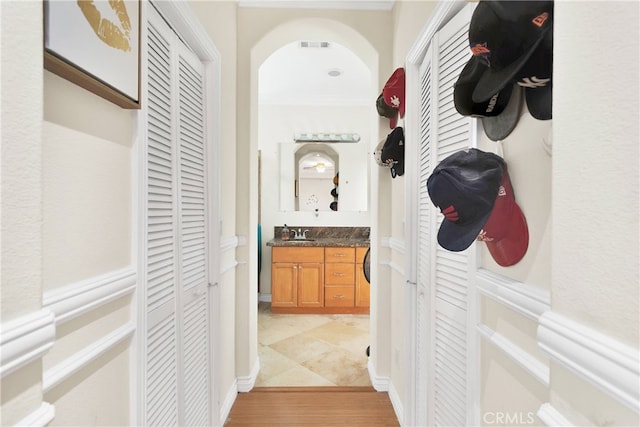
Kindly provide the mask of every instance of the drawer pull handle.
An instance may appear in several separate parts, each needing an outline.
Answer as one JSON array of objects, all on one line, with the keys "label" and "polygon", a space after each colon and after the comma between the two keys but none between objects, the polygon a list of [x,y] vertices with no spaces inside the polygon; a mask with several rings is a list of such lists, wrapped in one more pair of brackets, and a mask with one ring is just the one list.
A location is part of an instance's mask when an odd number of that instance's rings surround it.
[{"label": "drawer pull handle", "polygon": [[337,253],[333,255],[336,257],[342,257],[347,256],[343,253]]},{"label": "drawer pull handle", "polygon": [[344,299],[344,295],[336,295],[335,294],[334,299]]},{"label": "drawer pull handle", "polygon": [[334,277],[335,276],[341,277],[346,275],[343,273],[334,273]]}]

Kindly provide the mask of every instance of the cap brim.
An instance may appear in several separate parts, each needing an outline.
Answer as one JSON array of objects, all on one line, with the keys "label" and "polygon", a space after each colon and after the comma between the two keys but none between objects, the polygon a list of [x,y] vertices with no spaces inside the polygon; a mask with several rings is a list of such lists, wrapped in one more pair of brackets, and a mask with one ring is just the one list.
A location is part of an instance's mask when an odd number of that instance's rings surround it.
[{"label": "cap brim", "polygon": [[394,115],[394,116],[389,118],[390,122],[390,129],[395,129],[397,125],[398,119],[398,114]]},{"label": "cap brim", "polygon": [[552,84],[546,86],[537,88],[525,88],[525,95],[527,107],[531,115],[538,120],[548,120],[552,119]]},{"label": "cap brim", "polygon": [[511,95],[513,89],[513,85],[508,85],[499,92],[491,97],[486,102],[477,103],[472,100],[472,94],[476,87],[480,78],[489,67],[485,66],[479,57],[472,56],[461,72],[454,86],[454,105],[457,111],[463,116],[484,117],[494,117],[499,115],[507,108]]},{"label": "cap brim", "polygon": [[519,262],[527,252],[529,240],[529,235],[526,220],[522,211],[518,205],[514,203],[509,220],[506,234],[498,241],[485,241],[490,254],[498,265],[506,267],[511,266]]},{"label": "cap brim", "polygon": [[523,96],[521,87],[513,83],[513,87],[509,101],[505,109],[499,115],[491,117],[484,117],[481,119],[484,130],[488,138],[494,141],[499,141],[503,140],[515,129],[520,117],[522,109],[522,98]]},{"label": "cap brim", "polygon": [[501,70],[493,70],[489,67],[480,78],[478,83],[472,95],[473,102],[482,102],[486,101],[496,93],[503,89],[506,85],[512,82],[522,67],[523,67],[545,37],[548,28],[545,28],[539,35],[538,39],[532,45],[527,52],[526,52],[515,61]]},{"label": "cap brim", "polygon": [[491,209],[487,214],[482,217],[480,217],[478,221],[467,225],[460,225],[445,219],[442,222],[439,229],[437,237],[439,245],[450,251],[457,252],[464,251],[475,241],[477,237],[491,213]]}]

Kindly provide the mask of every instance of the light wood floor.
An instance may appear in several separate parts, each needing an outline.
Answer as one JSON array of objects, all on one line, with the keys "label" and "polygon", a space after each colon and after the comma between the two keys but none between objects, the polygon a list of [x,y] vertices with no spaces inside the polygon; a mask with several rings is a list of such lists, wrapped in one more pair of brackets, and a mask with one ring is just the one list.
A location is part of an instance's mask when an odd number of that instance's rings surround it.
[{"label": "light wood floor", "polygon": [[372,387],[256,387],[251,392],[239,394],[231,410],[225,426],[321,426],[325,427],[336,426],[399,426],[397,419],[387,393],[375,391]]}]

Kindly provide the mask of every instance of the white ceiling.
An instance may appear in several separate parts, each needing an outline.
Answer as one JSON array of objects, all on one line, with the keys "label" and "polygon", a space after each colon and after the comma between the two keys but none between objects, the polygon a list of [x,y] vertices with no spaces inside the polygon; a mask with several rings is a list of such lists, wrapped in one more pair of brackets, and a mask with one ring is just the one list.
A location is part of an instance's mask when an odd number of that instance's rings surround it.
[{"label": "white ceiling", "polygon": [[[300,40],[280,48],[265,61],[259,71],[259,86],[258,91],[260,104],[310,105],[369,105],[375,91],[372,87],[371,73],[364,63],[352,52],[339,44],[331,42],[328,48],[300,48]],[[396,0],[237,0],[239,7],[252,8],[298,8],[391,11]],[[338,69],[342,73],[336,77],[329,76],[329,71]],[[323,40],[307,40],[318,43]]]},{"label": "white ceiling", "polygon": [[[372,84],[370,71],[363,61],[347,48],[331,41],[328,47],[301,47],[301,40],[281,47],[265,60],[259,70],[259,84],[258,91],[260,104],[313,105],[365,105],[371,103]],[[328,72],[337,70],[341,72],[339,76],[330,76]],[[303,40],[317,44],[320,40]]]}]

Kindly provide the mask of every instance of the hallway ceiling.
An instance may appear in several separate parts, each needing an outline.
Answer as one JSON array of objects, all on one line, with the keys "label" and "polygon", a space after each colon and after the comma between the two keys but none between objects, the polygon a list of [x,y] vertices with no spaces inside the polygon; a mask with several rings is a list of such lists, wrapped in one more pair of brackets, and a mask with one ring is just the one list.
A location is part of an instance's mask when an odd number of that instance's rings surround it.
[{"label": "hallway ceiling", "polygon": [[[301,48],[299,42],[308,41],[314,44],[323,40],[302,40],[284,46],[272,54],[261,66],[259,74],[259,104],[284,105],[367,105],[373,102],[371,90],[371,74],[366,65],[348,49],[336,43],[331,42],[328,47],[321,48],[315,47]],[[346,10],[372,10],[391,11],[395,0],[352,0],[344,1],[322,0],[237,0],[239,7],[335,9]]]},{"label": "hallway ceiling", "polygon": [[[331,42],[325,47],[318,47],[320,40],[307,40],[288,44],[275,51],[261,66],[259,72],[259,104],[314,105],[365,105],[372,102],[371,87],[371,74],[365,63],[350,50],[336,43]],[[308,42],[309,47],[302,47],[303,42]]]}]

